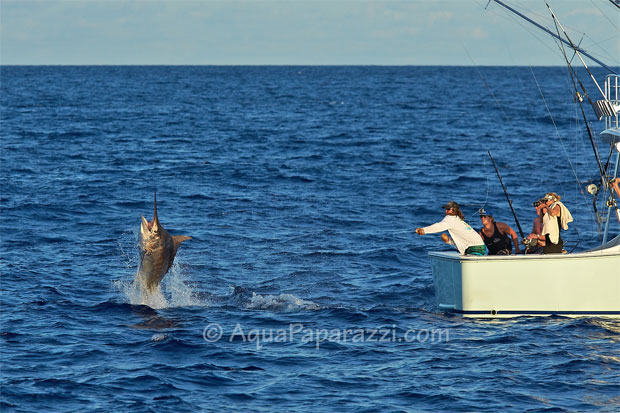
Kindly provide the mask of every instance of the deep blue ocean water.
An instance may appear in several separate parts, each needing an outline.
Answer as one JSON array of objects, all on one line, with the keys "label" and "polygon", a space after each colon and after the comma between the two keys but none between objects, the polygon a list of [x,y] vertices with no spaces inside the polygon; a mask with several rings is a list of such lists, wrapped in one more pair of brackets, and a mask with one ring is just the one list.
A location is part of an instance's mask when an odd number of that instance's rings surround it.
[{"label": "deep blue ocean water", "polygon": [[[442,219],[441,204],[452,199],[462,204],[467,220],[479,228],[478,207],[494,210],[496,218],[516,227],[486,151],[492,150],[525,232],[529,233],[534,214],[531,202],[550,190],[560,193],[576,219],[565,238],[579,249],[595,245],[596,232],[589,198],[581,193],[575,177],[584,184],[597,175],[593,153],[569,91],[565,68],[415,67],[6,67],[1,67],[0,262],[0,411],[212,411],[231,409],[266,411],[620,411],[620,322],[601,318],[526,317],[491,321],[467,319],[443,313],[436,307],[428,251],[447,248],[436,235],[418,237],[412,230]],[[151,220],[156,188],[160,222],[173,234],[193,236],[183,244],[159,296],[143,305],[133,280],[138,265],[137,237],[141,214]]]}]

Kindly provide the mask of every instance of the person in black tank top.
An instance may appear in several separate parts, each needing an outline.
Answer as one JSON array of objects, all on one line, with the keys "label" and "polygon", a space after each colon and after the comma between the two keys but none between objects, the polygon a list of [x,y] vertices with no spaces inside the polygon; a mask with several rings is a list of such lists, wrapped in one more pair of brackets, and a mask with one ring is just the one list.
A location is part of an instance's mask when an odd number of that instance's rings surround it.
[{"label": "person in black tank top", "polygon": [[479,212],[483,227],[480,231],[480,234],[488,250],[488,255],[510,255],[512,252],[512,244],[515,244],[515,253],[519,254],[519,245],[516,233],[510,226],[502,222],[496,222],[490,212],[480,209]]}]

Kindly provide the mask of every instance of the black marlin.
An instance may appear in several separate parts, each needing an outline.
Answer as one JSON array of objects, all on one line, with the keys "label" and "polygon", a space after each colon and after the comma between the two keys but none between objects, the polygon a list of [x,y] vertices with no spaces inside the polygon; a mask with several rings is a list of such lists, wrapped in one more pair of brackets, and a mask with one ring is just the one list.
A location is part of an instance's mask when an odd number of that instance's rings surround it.
[{"label": "black marlin", "polygon": [[140,283],[142,290],[148,294],[152,293],[156,290],[164,276],[172,266],[174,258],[181,243],[192,238],[188,236],[171,236],[163,227],[158,220],[157,209],[156,194],[155,193],[153,218],[149,223],[142,215],[141,220],[141,225],[139,237],[140,260],[140,266],[136,276]]}]

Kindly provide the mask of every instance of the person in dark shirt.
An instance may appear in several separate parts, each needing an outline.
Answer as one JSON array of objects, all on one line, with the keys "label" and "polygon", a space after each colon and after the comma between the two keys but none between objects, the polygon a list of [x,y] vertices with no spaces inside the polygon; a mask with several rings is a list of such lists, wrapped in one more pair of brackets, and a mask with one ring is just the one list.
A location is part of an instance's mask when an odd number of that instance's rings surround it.
[{"label": "person in dark shirt", "polygon": [[480,208],[479,213],[483,227],[480,231],[480,234],[488,250],[488,255],[510,255],[512,252],[512,246],[514,245],[516,255],[520,252],[518,239],[515,231],[507,224],[503,222],[496,222],[491,213]]},{"label": "person in dark shirt", "polygon": [[542,218],[546,211],[546,201],[544,198],[533,202],[533,205],[536,211],[536,217],[533,222],[533,227],[531,232],[524,241],[526,247],[525,254],[542,254],[543,250],[543,244],[541,240],[542,236]]}]

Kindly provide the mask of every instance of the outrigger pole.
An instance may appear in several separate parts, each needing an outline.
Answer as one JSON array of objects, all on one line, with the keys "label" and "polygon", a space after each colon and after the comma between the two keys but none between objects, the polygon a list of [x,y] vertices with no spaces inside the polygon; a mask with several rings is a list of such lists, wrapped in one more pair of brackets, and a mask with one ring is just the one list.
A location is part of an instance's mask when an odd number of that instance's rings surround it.
[{"label": "outrigger pole", "polygon": [[[607,177],[606,170],[603,169],[594,138],[582,105],[583,99],[578,90],[575,80],[576,78],[579,83],[585,96],[587,97],[591,105],[594,107],[590,98],[583,85],[574,70],[563,47],[561,47],[562,53],[570,73],[576,95],[576,100],[579,104],[581,112],[591,143],[594,153],[601,178],[602,181],[607,181]],[[559,29],[561,29],[567,39],[570,46],[575,52],[579,58],[600,92],[606,100],[605,94],[604,94],[590,70],[581,57],[578,47],[574,44],[553,12],[547,2],[545,3],[550,12],[559,34]]]},{"label": "outrigger pole", "polygon": [[510,207],[520,234],[522,239],[525,239],[525,237],[521,227],[509,196],[506,188],[503,182],[499,171],[494,159],[491,154],[490,150],[489,149],[488,153],[493,163],[495,170],[500,182],[507,200]]},{"label": "outrigger pole", "polygon": [[[583,100],[577,89],[575,78],[580,83],[582,90],[592,106],[595,107],[581,82],[577,76],[566,54],[564,48],[561,49],[570,72],[579,105],[595,155],[601,178],[601,183],[608,188],[613,181],[609,179],[607,172],[609,161],[613,152],[613,148],[604,169],[602,166],[594,140],[593,135],[586,118],[582,103]],[[578,50],[551,9],[548,3],[545,2],[551,14],[559,34],[559,29],[561,29],[564,35],[579,58],[587,71],[599,90],[603,95],[605,102],[609,103],[607,96],[600,88],[589,68],[583,60]],[[620,210],[615,200],[614,192],[610,187],[610,197],[607,202],[608,208],[608,214],[605,225],[605,229],[602,240],[603,244],[607,238],[607,232],[609,223],[610,211],[613,206],[616,210],[616,214],[620,222]],[[600,220],[596,206],[596,195],[594,195],[593,204],[599,226],[599,234],[600,232]],[[614,179],[617,175],[617,166],[614,175]]]},{"label": "outrigger pole", "polygon": [[489,0],[489,2],[493,1],[497,3],[515,14],[531,23],[540,29],[544,31],[572,48],[577,51],[588,57],[613,74],[617,74],[616,72],[601,61],[588,53],[579,47],[575,46],[535,21],[509,6],[499,0]]}]

